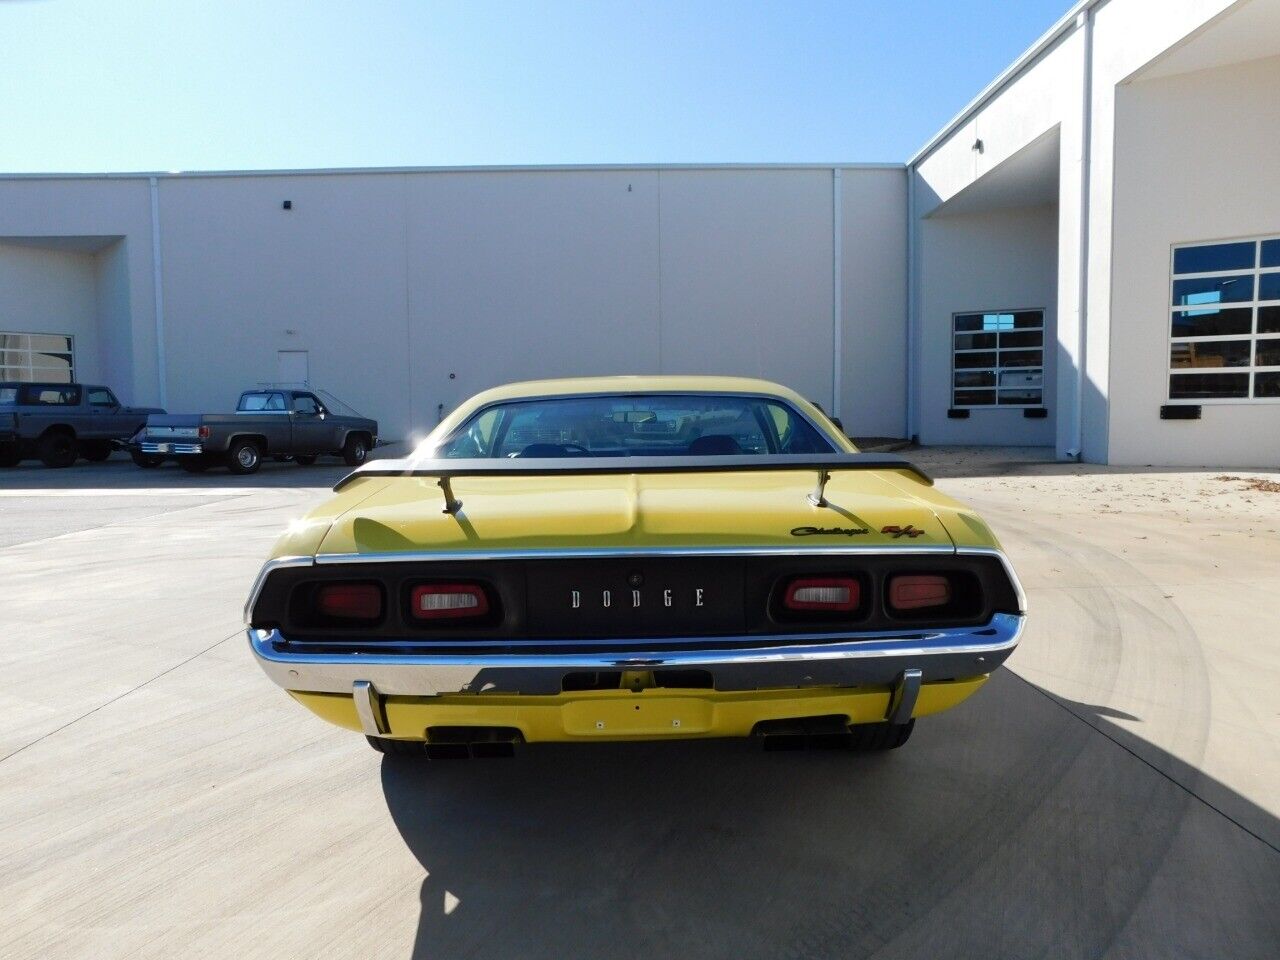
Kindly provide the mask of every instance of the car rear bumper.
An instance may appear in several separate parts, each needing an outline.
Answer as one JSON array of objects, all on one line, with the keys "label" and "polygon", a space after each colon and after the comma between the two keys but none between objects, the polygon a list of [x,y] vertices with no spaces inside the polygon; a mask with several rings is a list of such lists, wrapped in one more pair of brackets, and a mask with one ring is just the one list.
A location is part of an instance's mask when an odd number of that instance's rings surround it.
[{"label": "car rear bumper", "polygon": [[709,676],[710,688],[717,692],[752,691],[792,688],[870,688],[900,691],[914,699],[922,684],[981,678],[1000,666],[1016,647],[1026,618],[1020,615],[996,614],[987,625],[889,634],[857,635],[835,640],[800,637],[740,638],[753,646],[739,648],[648,650],[637,654],[619,650],[534,654],[440,654],[428,651],[389,653],[325,651],[291,642],[276,630],[248,629],[247,638],[255,658],[272,682],[295,694],[356,694],[356,704],[382,704],[387,697],[446,697],[457,694],[556,696],[563,692],[565,674],[612,672],[652,674],[660,688],[666,671],[702,671]]},{"label": "car rear bumper", "polygon": [[151,455],[199,455],[205,452],[202,444],[198,443],[174,441],[142,441],[136,446],[141,453]]}]

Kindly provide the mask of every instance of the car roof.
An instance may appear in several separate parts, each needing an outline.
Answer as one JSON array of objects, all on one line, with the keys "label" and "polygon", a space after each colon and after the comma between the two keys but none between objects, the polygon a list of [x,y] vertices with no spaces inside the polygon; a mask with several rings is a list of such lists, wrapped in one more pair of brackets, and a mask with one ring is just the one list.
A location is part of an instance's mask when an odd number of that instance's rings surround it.
[{"label": "car roof", "polygon": [[781,384],[761,379],[721,376],[693,375],[623,375],[614,376],[550,379],[505,384],[480,393],[471,399],[479,405],[498,401],[536,397],[574,395],[649,393],[734,393],[773,396],[801,403],[807,402],[802,396]]}]

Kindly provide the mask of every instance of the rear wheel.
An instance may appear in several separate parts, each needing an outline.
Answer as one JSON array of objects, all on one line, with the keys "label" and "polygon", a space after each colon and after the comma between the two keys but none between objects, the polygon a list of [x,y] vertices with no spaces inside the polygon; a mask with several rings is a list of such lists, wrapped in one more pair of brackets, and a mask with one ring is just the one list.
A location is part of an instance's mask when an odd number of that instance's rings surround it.
[{"label": "rear wheel", "polygon": [[78,457],[79,453],[77,441],[73,435],[62,431],[46,433],[39,441],[37,447],[37,455],[44,465],[51,468],[63,468],[72,466]]},{"label": "rear wheel", "polygon": [[80,446],[80,454],[83,458],[92,462],[102,462],[106,460],[110,457],[112,450],[111,445],[104,441],[83,441]]},{"label": "rear wheel", "polygon": [[159,467],[163,462],[164,458],[160,456],[145,454],[138,451],[130,451],[130,456],[134,464],[145,469],[151,469]]},{"label": "rear wheel", "polygon": [[393,756],[405,756],[425,758],[425,753],[424,741],[400,740],[368,736],[366,738],[372,748],[381,753]]},{"label": "rear wheel", "polygon": [[314,455],[299,455],[294,457],[294,459],[298,465],[305,466],[309,466],[315,464],[317,457]]},{"label": "rear wheel", "polygon": [[0,444],[0,468],[14,467],[21,461],[21,457],[19,447],[17,443]]},{"label": "rear wheel", "polygon": [[368,453],[368,441],[362,436],[354,434],[347,437],[341,455],[348,466],[359,466],[366,461]]},{"label": "rear wheel", "polygon": [[186,456],[180,457],[178,461],[181,467],[185,472],[192,473],[202,473],[209,469],[211,464],[205,457],[198,455],[193,456]]},{"label": "rear wheel", "polygon": [[905,724],[878,723],[874,724],[858,724],[850,727],[849,749],[857,751],[879,751],[895,749],[905,744],[910,737],[916,720],[912,719]]},{"label": "rear wheel", "polygon": [[255,473],[261,466],[262,456],[257,444],[251,440],[238,440],[233,442],[227,453],[227,464],[231,472],[235,474],[244,475]]}]

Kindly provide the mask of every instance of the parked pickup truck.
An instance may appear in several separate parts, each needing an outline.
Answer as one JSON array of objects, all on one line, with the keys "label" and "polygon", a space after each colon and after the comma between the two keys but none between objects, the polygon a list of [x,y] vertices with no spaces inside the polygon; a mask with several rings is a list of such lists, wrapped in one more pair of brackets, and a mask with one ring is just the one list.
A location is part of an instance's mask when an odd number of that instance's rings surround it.
[{"label": "parked pickup truck", "polygon": [[339,456],[350,466],[362,465],[377,441],[378,422],[356,415],[339,414],[314,393],[303,390],[271,388],[245,391],[240,397],[235,414],[151,415],[130,446],[136,461],[141,467],[157,466],[166,459],[176,459],[182,468],[190,472],[201,472],[219,464],[238,474],[256,473],[264,457],[291,459],[304,466],[314,463],[319,455]]},{"label": "parked pickup truck", "polygon": [[13,467],[23,459],[38,458],[48,467],[69,467],[80,457],[96,462],[106,460],[114,449],[140,429],[149,414],[165,412],[161,408],[125,406],[106,386],[74,383],[44,383],[0,382],[0,467]]}]

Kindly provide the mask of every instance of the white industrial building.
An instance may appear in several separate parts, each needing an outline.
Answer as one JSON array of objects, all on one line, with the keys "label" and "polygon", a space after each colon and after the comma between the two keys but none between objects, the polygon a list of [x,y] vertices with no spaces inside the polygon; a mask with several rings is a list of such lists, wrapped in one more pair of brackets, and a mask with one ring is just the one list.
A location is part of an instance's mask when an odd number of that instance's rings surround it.
[{"label": "white industrial building", "polygon": [[388,439],[421,435],[465,395],[506,380],[595,373],[737,373],[785,381],[839,415],[852,435],[916,436],[925,444],[992,443],[1054,446],[1061,457],[1125,464],[1275,465],[1280,447],[1280,0],[1091,0],[1079,3],[906,164],[408,169],[0,177],[0,379],[68,378],[110,384],[123,398],[179,411],[228,408],[240,389],[260,382],[309,380],[378,419]]}]

